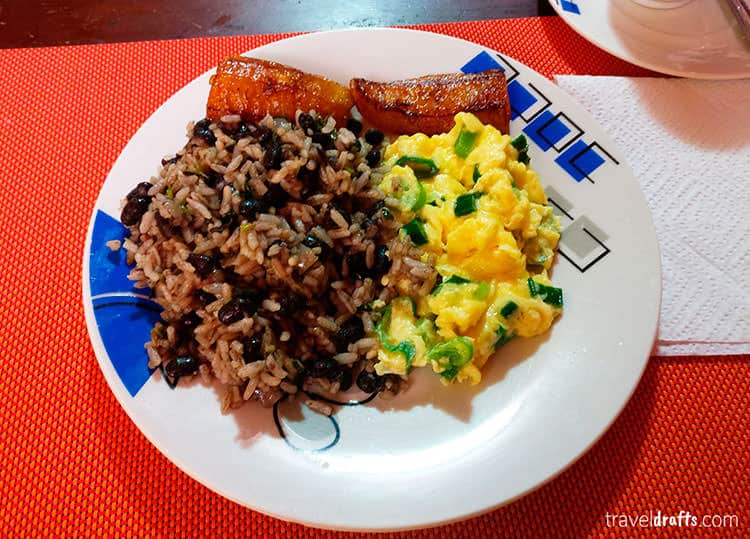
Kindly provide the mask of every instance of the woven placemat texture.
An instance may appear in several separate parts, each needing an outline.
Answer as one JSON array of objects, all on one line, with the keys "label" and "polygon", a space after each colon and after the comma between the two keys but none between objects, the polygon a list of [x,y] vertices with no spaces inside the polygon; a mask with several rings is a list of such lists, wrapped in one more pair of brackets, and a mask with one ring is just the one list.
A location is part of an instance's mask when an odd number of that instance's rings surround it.
[{"label": "woven placemat texture", "polygon": [[[228,54],[243,51],[287,36],[273,35],[34,49],[0,50],[3,84],[0,93],[0,304],[0,373],[0,537],[88,536],[243,537],[345,537],[344,533],[316,530],[261,515],[216,495],[185,475],[150,445],[118,405],[101,375],[88,338],[81,301],[81,265],[86,228],[95,199],[114,160],[138,127],[170,95]],[[401,534],[410,537],[577,537],[589,535],[618,538],[634,530],[607,526],[606,513],[636,515],[660,510],[665,514],[737,514],[742,528],[689,530],[697,537],[747,535],[750,516],[750,361],[745,358],[687,358],[652,361],[626,410],[593,449],[559,477],[516,503],[458,524]],[[468,39],[515,57],[542,73],[644,75],[648,72],[618,60],[588,44],[555,17],[466,23],[425,25],[418,28]],[[685,529],[658,532],[684,536]]]}]

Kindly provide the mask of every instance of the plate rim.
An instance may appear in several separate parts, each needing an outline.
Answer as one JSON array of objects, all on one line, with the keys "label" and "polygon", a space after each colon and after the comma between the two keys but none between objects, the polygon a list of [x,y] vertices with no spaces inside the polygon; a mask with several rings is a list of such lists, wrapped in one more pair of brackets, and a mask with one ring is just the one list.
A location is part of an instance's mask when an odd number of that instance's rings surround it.
[{"label": "plate rim", "polygon": [[647,61],[628,54],[626,50],[621,50],[594,37],[587,33],[581,24],[575,24],[574,14],[563,10],[558,0],[547,0],[556,13],[566,24],[570,28],[581,37],[596,47],[619,59],[631,64],[660,74],[702,80],[740,80],[750,77],[750,67],[744,71],[734,71],[723,74],[716,74],[697,71],[675,69]]},{"label": "plate rim", "polygon": [[[653,343],[657,335],[662,293],[661,277],[662,269],[660,250],[651,213],[647,225],[652,233],[656,250],[655,273],[657,277],[654,318],[651,338],[648,348],[622,402],[616,405],[617,410],[596,435],[584,446],[574,452],[562,466],[542,480],[535,482],[515,495],[475,510],[444,519],[435,519],[394,526],[365,527],[341,525],[299,518],[295,515],[273,511],[263,506],[252,505],[228,492],[221,484],[195,470],[189,462],[175,455],[163,444],[157,442],[158,434],[138,423],[135,411],[126,401],[129,395],[122,382],[112,371],[109,357],[103,344],[94,315],[90,283],[90,259],[93,225],[100,208],[104,185],[128,146],[142,128],[170,99],[200,78],[217,69],[213,67],[189,80],[164,100],[137,128],[120,151],[99,188],[89,221],[83,251],[82,278],[82,298],[88,335],[98,364],[108,386],[120,406],[144,437],[172,464],[191,478],[215,493],[244,507],[278,519],[317,528],[344,531],[390,532],[437,527],[461,521],[488,513],[516,501],[547,484],[566,471],[590,450],[608,431],[630,401],[638,386],[648,364]],[[543,78],[548,79],[524,63],[485,45],[449,35],[422,30],[403,28],[372,27],[368,28],[348,28],[306,33],[279,39],[240,53],[244,55],[271,46],[280,42],[303,41],[312,35],[372,32],[387,33],[391,32],[421,34],[433,38],[446,39],[505,56]],[[591,124],[595,125],[611,140],[610,136],[581,105],[568,94],[558,87],[559,91],[565,94],[570,103],[575,104]],[[622,162],[630,178],[634,181],[646,207],[645,197],[631,168],[626,162]]]}]

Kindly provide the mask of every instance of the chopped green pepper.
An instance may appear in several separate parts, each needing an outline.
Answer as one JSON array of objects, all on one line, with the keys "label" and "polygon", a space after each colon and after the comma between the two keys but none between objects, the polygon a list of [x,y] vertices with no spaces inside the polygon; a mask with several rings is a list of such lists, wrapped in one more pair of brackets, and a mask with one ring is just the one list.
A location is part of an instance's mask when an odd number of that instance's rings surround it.
[{"label": "chopped green pepper", "polygon": [[506,318],[513,314],[518,308],[518,305],[513,301],[508,301],[503,307],[500,312],[501,316]]},{"label": "chopped green pepper", "polygon": [[375,328],[375,333],[383,348],[392,353],[399,353],[405,357],[405,371],[408,375],[412,363],[416,354],[416,348],[410,341],[402,341],[396,344],[392,342],[388,333],[390,327],[391,313],[391,305],[388,305],[383,312],[383,316]]},{"label": "chopped green pepper", "polygon": [[471,192],[458,196],[455,201],[454,206],[454,214],[459,217],[474,213],[477,209],[477,200],[482,197],[485,193],[477,192]]},{"label": "chopped green pepper", "polygon": [[399,180],[399,188],[395,195],[399,200],[400,210],[407,212],[417,212],[425,205],[427,198],[426,192],[421,182],[415,178],[409,177],[401,177]]},{"label": "chopped green pepper", "polygon": [[435,325],[433,321],[426,318],[418,320],[416,324],[416,334],[421,337],[425,344],[428,348],[434,345],[438,341],[438,337]]},{"label": "chopped green pepper", "polygon": [[428,352],[426,356],[428,361],[436,361],[445,368],[440,374],[443,377],[451,381],[465,364],[471,361],[474,351],[473,343],[468,337],[455,337],[443,343],[438,344],[432,347]]},{"label": "chopped green pepper", "polygon": [[414,219],[402,227],[404,231],[411,239],[414,244],[418,246],[426,244],[429,241],[422,221],[414,217]]},{"label": "chopped green pepper", "polygon": [[474,147],[479,133],[470,131],[465,128],[462,128],[458,136],[454,146],[454,150],[457,155],[462,158],[466,158]]},{"label": "chopped green pepper", "polygon": [[432,178],[439,170],[439,169],[433,160],[425,158],[413,156],[403,156],[396,161],[395,165],[400,166],[407,166],[413,170],[416,177],[421,179]]}]

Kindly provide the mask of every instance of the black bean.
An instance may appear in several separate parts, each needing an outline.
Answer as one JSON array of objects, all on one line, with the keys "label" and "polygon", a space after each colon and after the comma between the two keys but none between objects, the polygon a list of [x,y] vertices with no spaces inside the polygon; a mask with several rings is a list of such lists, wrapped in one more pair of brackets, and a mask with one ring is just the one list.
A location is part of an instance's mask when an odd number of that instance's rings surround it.
[{"label": "black bean", "polygon": [[191,264],[199,275],[204,278],[211,274],[215,267],[215,260],[210,256],[191,253],[187,258],[187,262]]},{"label": "black bean", "polygon": [[235,130],[233,134],[234,138],[238,140],[242,138],[245,138],[251,135],[251,129],[244,123],[240,123]]},{"label": "black bean", "polygon": [[384,134],[380,131],[373,128],[369,128],[365,135],[365,139],[370,145],[376,146],[382,143],[384,139]]},{"label": "black bean", "polygon": [[362,148],[361,143],[359,139],[355,139],[355,141],[350,145],[349,150],[354,153],[358,153],[361,149]]},{"label": "black bean", "polygon": [[242,310],[246,315],[251,316],[257,312],[261,303],[251,298],[244,298],[240,297],[235,300]]},{"label": "black bean", "polygon": [[157,211],[155,214],[155,219],[160,232],[165,238],[171,238],[175,233],[175,227],[173,227],[169,219],[165,218]]},{"label": "black bean", "polygon": [[314,120],[311,115],[305,113],[301,113],[298,117],[298,124],[306,133],[308,129],[314,131],[316,126]]},{"label": "black bean", "polygon": [[367,154],[365,159],[367,163],[371,168],[377,166],[380,161],[381,155],[379,149],[371,149]]},{"label": "black bean", "polygon": [[141,182],[129,192],[126,198],[131,201],[134,198],[141,197],[150,198],[148,193],[152,186],[152,184],[148,182]]},{"label": "black bean", "polygon": [[216,141],[216,137],[211,130],[210,127],[211,122],[206,117],[195,124],[193,128],[193,136],[203,139],[208,145],[214,145]]},{"label": "black bean", "polygon": [[321,242],[316,236],[309,234],[305,236],[306,237],[302,240],[302,244],[312,249],[312,248],[319,247],[321,246]]},{"label": "black bean", "polygon": [[311,195],[314,191],[318,190],[319,182],[319,171],[316,169],[311,170],[304,166],[297,172],[297,179],[302,183],[301,198],[306,198]]},{"label": "black bean", "polygon": [[223,226],[231,231],[238,226],[238,218],[237,214],[231,211],[221,217],[221,222]]},{"label": "black bean", "polygon": [[280,168],[282,160],[282,148],[281,143],[276,139],[272,144],[270,144],[263,155],[262,164],[267,170]]},{"label": "black bean", "polygon": [[133,226],[140,222],[141,219],[148,209],[151,199],[150,197],[136,196],[128,201],[122,211],[121,216],[121,222],[127,226]]},{"label": "black bean", "polygon": [[244,313],[241,305],[235,300],[231,300],[231,301],[222,306],[218,313],[219,320],[224,324],[228,325],[238,321],[244,317]]},{"label": "black bean", "polygon": [[261,200],[253,198],[249,198],[242,201],[239,206],[239,212],[242,217],[248,220],[254,220],[257,218],[257,214],[266,211],[266,204]]},{"label": "black bean", "polygon": [[258,335],[254,335],[251,337],[242,340],[243,348],[243,355],[242,355],[244,363],[246,364],[263,359],[261,347],[262,345],[262,338]]},{"label": "black bean", "polygon": [[284,296],[279,300],[280,308],[277,312],[277,314],[285,316],[294,314],[303,309],[306,304],[306,300],[304,297],[294,294]]},{"label": "black bean", "polygon": [[325,133],[317,132],[312,135],[312,142],[318,144],[325,150],[330,149],[334,147],[334,140],[330,133]]},{"label": "black bean", "polygon": [[357,316],[353,316],[344,322],[339,328],[334,337],[337,344],[337,352],[345,352],[349,344],[364,338],[365,334],[363,323],[361,319]]},{"label": "black bean", "polygon": [[330,253],[330,247],[325,243],[321,241],[315,236],[309,234],[302,240],[302,244],[306,246],[311,249],[318,247],[320,248],[320,253],[318,256],[319,260],[325,257]]},{"label": "black bean", "polygon": [[383,208],[385,207],[385,203],[384,200],[378,200],[378,201],[374,203],[371,207],[369,211],[370,216],[373,218],[377,217],[378,212]]},{"label": "black bean", "polygon": [[308,371],[309,376],[316,378],[324,378],[335,372],[339,366],[338,362],[331,358],[324,358],[322,359],[318,359],[313,362]]},{"label": "black bean", "polygon": [[367,393],[373,393],[381,391],[384,385],[384,381],[383,377],[379,376],[374,372],[369,372],[363,369],[357,377],[356,382],[357,386],[363,391]]},{"label": "black bean", "polygon": [[340,366],[340,367],[333,372],[334,373],[328,375],[328,379],[332,382],[339,382],[339,391],[346,391],[350,389],[353,381],[353,377],[351,368],[344,366]]},{"label": "black bean", "polygon": [[178,378],[194,374],[199,370],[200,363],[197,359],[191,356],[181,356],[167,363],[165,367],[165,371],[166,375],[175,380]]},{"label": "black bean", "polygon": [[265,148],[272,142],[274,137],[272,131],[268,127],[264,126],[259,126],[254,135],[259,143]]},{"label": "black bean", "polygon": [[162,159],[160,164],[164,167],[169,166],[167,165],[173,164],[177,162],[179,158],[179,156],[175,155],[174,157],[167,159]]},{"label": "black bean", "polygon": [[267,203],[268,205],[279,209],[284,206],[289,197],[289,193],[278,184],[272,184],[268,186],[268,191],[263,197],[263,201]]},{"label": "black bean", "polygon": [[194,311],[193,311],[183,316],[179,321],[179,325],[181,330],[187,333],[188,331],[192,336],[192,333],[198,325],[202,324],[202,318]]},{"label": "black bean", "polygon": [[244,287],[236,286],[233,290],[233,297],[245,314],[251,316],[257,312],[264,298],[263,293],[253,287]]},{"label": "black bean", "polygon": [[362,123],[358,120],[354,118],[350,118],[347,122],[346,126],[348,130],[352,132],[355,136],[359,136],[363,127]]},{"label": "black bean", "polygon": [[194,295],[198,300],[200,302],[204,305],[206,305],[214,302],[218,298],[214,295],[201,289],[195,289]]},{"label": "black bean", "polygon": [[211,168],[210,167],[206,173],[206,177],[203,180],[205,184],[209,187],[213,188],[217,186],[218,184],[224,180],[224,175],[216,171]]},{"label": "black bean", "polygon": [[379,275],[387,273],[391,266],[391,261],[387,254],[388,250],[386,246],[382,245],[376,248],[375,253],[373,268],[372,268],[375,273]]},{"label": "black bean", "polygon": [[346,259],[349,276],[353,276],[360,279],[364,279],[368,273],[368,269],[366,265],[366,256],[364,252],[360,252],[347,256]]}]

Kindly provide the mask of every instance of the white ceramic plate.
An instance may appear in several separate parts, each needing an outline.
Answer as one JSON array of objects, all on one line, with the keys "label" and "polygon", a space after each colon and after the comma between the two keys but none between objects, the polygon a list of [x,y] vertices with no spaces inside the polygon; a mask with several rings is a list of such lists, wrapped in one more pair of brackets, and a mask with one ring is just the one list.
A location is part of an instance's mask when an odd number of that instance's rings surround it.
[{"label": "white ceramic plate", "polygon": [[255,56],[279,61],[344,82],[355,76],[386,80],[432,73],[500,67],[506,72],[513,109],[512,134],[525,133],[531,142],[532,162],[562,218],[564,233],[552,280],[566,292],[565,312],[549,334],[535,339],[515,339],[488,367],[478,387],[444,387],[424,368],[408,391],[394,401],[343,407],[333,419],[294,409],[286,401],[272,411],[249,405],[230,415],[220,415],[218,391],[197,382],[170,391],[158,372],[148,373],[143,346],[158,310],[129,286],[121,254],[108,251],[103,242],[123,236],[124,228],[117,222],[119,202],[134,184],[155,174],[160,159],[183,146],[186,122],[203,117],[208,90],[209,72],[187,85],[160,107],[134,135],[111,170],[96,203],[88,233],[83,264],[83,300],[91,340],[104,375],[122,407],[151,442],[182,470],[214,491],[251,508],[282,518],[325,528],[382,530],[421,527],[454,520],[491,509],[525,494],[559,473],[589,448],[614,420],[635,388],[647,360],[656,329],[660,294],[660,266],[654,230],[644,197],[618,149],[584,111],[551,82],[516,61],[469,42],[430,33],[390,29],[368,29],[311,34],[273,43],[252,52]]},{"label": "white ceramic plate", "polygon": [[[733,79],[750,77],[750,38],[743,39],[735,21],[723,0],[690,0],[679,2],[671,1],[675,7],[669,7],[670,2],[625,0],[549,0],[554,9],[575,31],[599,47],[624,60],[655,71],[684,77],[708,79]],[[667,8],[647,7],[650,5],[666,5]]]}]

